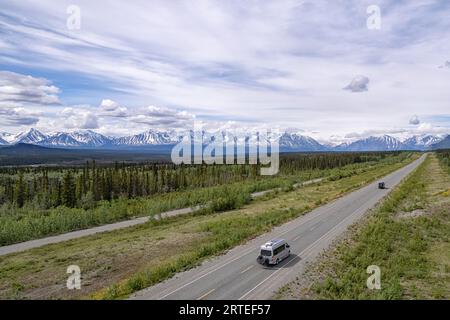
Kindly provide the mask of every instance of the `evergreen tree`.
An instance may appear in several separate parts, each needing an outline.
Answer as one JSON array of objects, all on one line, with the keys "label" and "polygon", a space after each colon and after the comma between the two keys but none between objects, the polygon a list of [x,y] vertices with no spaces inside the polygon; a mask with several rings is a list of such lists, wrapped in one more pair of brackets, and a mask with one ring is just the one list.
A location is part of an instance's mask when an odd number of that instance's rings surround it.
[{"label": "evergreen tree", "polygon": [[15,187],[15,202],[18,207],[23,207],[25,200],[25,186],[23,178],[23,173],[20,173],[20,174]]},{"label": "evergreen tree", "polygon": [[62,191],[62,204],[68,207],[72,208],[74,207],[76,202],[75,193],[75,183],[70,171],[68,170],[65,175],[63,180]]}]

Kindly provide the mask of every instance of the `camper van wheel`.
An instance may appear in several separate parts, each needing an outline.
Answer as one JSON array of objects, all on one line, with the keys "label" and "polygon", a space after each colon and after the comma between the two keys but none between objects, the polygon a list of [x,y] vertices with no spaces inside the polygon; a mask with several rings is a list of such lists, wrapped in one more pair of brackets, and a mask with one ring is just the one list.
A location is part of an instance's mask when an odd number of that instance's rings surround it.
[{"label": "camper van wheel", "polygon": [[278,265],[280,261],[281,260],[277,258],[276,261],[276,265]]}]

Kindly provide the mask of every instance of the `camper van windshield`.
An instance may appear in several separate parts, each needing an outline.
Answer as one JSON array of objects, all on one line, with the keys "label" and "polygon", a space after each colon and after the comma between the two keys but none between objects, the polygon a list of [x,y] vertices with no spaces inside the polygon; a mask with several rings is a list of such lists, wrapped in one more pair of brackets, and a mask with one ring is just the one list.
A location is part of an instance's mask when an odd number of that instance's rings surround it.
[{"label": "camper van windshield", "polygon": [[272,254],[273,253],[269,250],[261,250],[261,255],[264,256],[271,256]]}]

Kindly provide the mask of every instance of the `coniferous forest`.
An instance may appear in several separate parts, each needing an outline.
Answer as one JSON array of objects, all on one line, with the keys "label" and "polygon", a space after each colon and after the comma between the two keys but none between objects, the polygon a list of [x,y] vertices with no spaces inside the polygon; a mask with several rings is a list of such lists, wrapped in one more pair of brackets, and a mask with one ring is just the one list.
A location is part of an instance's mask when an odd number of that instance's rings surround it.
[{"label": "coniferous forest", "polygon": [[[52,208],[60,206],[65,206],[70,208],[81,207],[86,203],[92,203],[102,200],[108,201],[119,198],[128,198],[145,197],[180,190],[208,187],[247,180],[259,179],[260,165],[176,165],[163,163],[159,164],[134,164],[116,163],[110,166],[105,165],[97,166],[95,161],[88,162],[82,167],[63,167],[59,168],[51,167],[42,167],[6,168],[0,169],[0,205],[7,203],[20,208],[26,203],[33,202],[43,208]],[[303,170],[319,170],[336,168],[350,164],[376,160],[385,156],[385,153],[347,153],[343,154],[316,154],[308,155],[286,154],[281,157],[280,175],[291,175]]]},{"label": "coniferous forest", "polygon": [[358,173],[376,164],[399,162],[410,156],[409,152],[369,152],[365,153],[284,154],[280,156],[280,170],[277,176],[260,176],[260,165],[175,165],[167,163],[142,163],[138,164],[118,163],[98,165],[95,161],[86,162],[84,166],[63,167],[47,166],[19,167],[0,167],[0,245],[4,245],[123,220],[147,215],[152,217],[166,211],[189,207],[202,206],[204,211],[223,211],[237,208],[249,202],[251,193],[276,188],[291,188],[295,183],[319,177],[338,179]]},{"label": "coniferous forest", "polygon": [[448,149],[444,149],[446,150],[442,150],[436,151],[438,157],[444,165],[448,167],[450,171],[450,150]]}]

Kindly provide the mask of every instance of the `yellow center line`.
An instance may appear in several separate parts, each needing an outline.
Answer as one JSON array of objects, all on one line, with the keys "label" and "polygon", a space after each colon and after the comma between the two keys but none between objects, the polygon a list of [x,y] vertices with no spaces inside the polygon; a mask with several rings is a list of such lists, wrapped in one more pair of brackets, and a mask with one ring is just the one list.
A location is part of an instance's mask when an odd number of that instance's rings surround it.
[{"label": "yellow center line", "polygon": [[213,289],[212,289],[204,294],[195,300],[201,300],[216,290],[214,287]]}]

